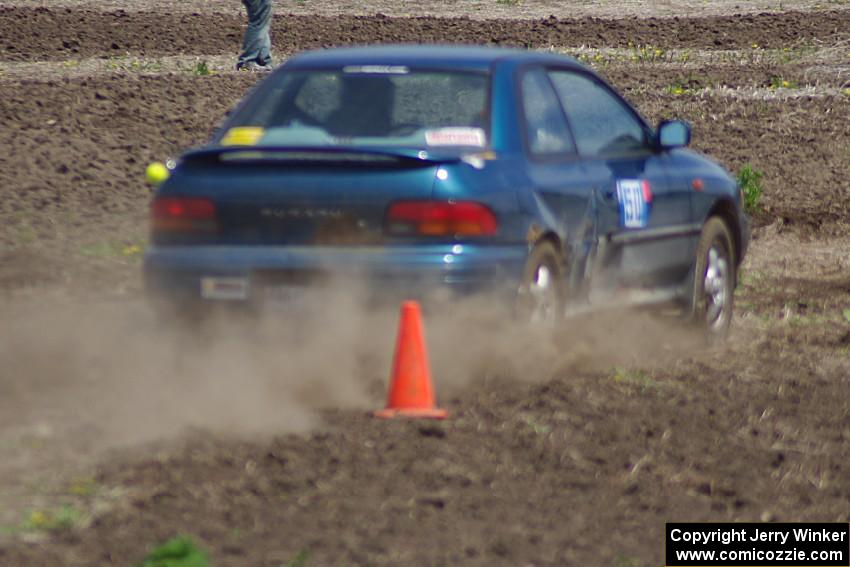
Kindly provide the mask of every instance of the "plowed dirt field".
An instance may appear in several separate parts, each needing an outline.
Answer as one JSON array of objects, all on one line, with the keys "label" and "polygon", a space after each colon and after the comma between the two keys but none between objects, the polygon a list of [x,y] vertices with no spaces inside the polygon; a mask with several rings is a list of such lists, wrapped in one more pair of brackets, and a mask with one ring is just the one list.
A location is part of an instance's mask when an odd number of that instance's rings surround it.
[{"label": "plowed dirt field", "polygon": [[783,3],[785,12],[757,2],[675,3],[623,3],[623,19],[613,19],[609,3],[577,2],[571,13],[555,2],[469,2],[421,2],[414,11],[394,2],[279,3],[272,33],[277,61],[301,49],[334,45],[397,42],[491,43],[564,51],[589,64],[620,88],[651,122],[676,116],[694,123],[694,146],[736,172],[746,164],[765,173],[750,254],[742,269],[731,340],[707,350],[668,324],[637,313],[605,313],[573,322],[554,335],[525,332],[489,318],[486,303],[463,304],[452,317],[425,319],[439,401],[452,413],[445,423],[377,421],[367,411],[382,406],[397,313],[366,310],[348,289],[292,321],[270,314],[257,322],[217,321],[199,335],[162,327],[141,299],[140,269],[150,192],[143,182],[144,166],[204,141],[224,114],[254,85],[258,75],[232,72],[244,22],[237,3],[187,2],[172,14],[164,1],[0,2],[0,522],[0,566],[134,565],[155,546],[178,534],[190,536],[216,566],[347,565],[660,565],[665,521],[850,521],[850,6],[844,1]]}]

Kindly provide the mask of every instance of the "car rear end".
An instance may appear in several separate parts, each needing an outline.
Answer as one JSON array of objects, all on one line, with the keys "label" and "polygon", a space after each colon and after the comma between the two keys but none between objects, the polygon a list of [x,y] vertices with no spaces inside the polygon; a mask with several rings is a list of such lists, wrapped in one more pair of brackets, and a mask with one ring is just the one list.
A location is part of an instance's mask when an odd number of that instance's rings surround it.
[{"label": "car rear end", "polygon": [[[281,78],[246,102],[211,146],[186,154],[157,191],[151,207],[151,243],[144,261],[145,284],[154,295],[176,301],[251,304],[273,300],[293,300],[330,282],[366,287],[374,297],[424,297],[442,288],[461,293],[495,290],[516,290],[528,248],[509,230],[517,213],[515,195],[502,189],[495,167],[487,162],[488,75],[481,73],[372,69],[300,71]],[[356,120],[339,111],[345,81],[356,83],[356,88],[393,85],[393,98],[380,101],[396,112],[385,124],[378,114]],[[452,90],[444,101],[416,103],[415,95],[428,87]],[[369,88],[365,98],[387,96]]]}]

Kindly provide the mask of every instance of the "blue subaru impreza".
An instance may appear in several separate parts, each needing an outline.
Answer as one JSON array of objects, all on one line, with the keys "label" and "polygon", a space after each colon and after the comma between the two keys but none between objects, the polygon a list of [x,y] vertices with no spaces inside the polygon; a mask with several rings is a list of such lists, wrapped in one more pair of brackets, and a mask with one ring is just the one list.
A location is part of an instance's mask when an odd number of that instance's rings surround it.
[{"label": "blue subaru impreza", "polygon": [[151,243],[144,260],[146,287],[157,296],[182,304],[252,303],[322,283],[335,275],[355,274],[377,287],[415,298],[440,287],[461,292],[498,292],[530,318],[552,320],[568,312],[624,304],[676,304],[711,335],[724,335],[730,324],[737,269],[748,247],[749,225],[735,180],[718,164],[688,149],[691,128],[684,121],[664,121],[654,129],[601,78],[574,60],[557,54],[508,49],[452,46],[380,46],[312,51],[295,56],[262,81],[231,114],[208,145],[187,152],[170,166],[170,176],[158,187],[152,205]]}]

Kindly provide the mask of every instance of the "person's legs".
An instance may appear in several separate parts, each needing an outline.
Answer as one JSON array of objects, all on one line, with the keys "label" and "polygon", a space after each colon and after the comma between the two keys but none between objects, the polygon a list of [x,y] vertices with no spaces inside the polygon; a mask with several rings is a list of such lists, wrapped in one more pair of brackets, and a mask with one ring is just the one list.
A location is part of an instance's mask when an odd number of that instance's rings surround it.
[{"label": "person's legs", "polygon": [[271,44],[269,31],[272,14],[272,0],[242,0],[248,14],[248,25],[245,31],[243,42],[243,48],[236,67],[240,67],[250,62],[263,66],[271,64]]}]

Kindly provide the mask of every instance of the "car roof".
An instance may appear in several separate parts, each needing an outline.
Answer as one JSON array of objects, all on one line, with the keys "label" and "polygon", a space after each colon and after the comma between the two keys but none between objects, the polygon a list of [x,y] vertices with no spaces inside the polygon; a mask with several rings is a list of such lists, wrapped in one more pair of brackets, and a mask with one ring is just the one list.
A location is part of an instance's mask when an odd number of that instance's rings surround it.
[{"label": "car roof", "polygon": [[334,68],[347,65],[394,65],[415,68],[438,68],[488,71],[496,61],[509,60],[519,62],[535,62],[582,67],[577,61],[570,57],[552,52],[534,51],[515,48],[457,45],[436,45],[402,44],[335,48],[306,51],[294,56],[284,65],[289,68]]}]

